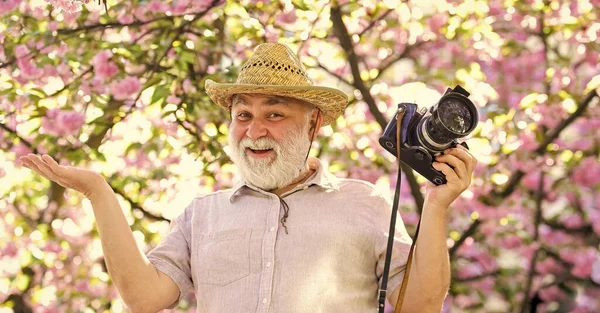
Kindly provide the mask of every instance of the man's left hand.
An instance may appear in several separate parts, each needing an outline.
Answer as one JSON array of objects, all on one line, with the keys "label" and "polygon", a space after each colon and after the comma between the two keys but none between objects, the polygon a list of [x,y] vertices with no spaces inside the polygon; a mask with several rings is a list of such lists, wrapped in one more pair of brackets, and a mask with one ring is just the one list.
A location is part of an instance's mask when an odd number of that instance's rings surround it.
[{"label": "man's left hand", "polygon": [[426,197],[425,201],[428,205],[432,205],[436,207],[448,208],[453,201],[465,190],[470,186],[472,174],[477,163],[477,159],[472,155],[470,151],[461,145],[458,145],[454,148],[445,150],[443,154],[438,155],[432,165],[437,170],[442,172],[446,177],[447,183],[442,185],[437,186],[430,182],[427,182]]}]

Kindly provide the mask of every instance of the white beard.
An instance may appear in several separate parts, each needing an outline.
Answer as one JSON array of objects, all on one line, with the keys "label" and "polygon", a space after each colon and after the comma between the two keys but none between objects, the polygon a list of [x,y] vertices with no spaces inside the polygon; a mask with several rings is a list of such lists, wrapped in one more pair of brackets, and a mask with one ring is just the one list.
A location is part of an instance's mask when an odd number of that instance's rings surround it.
[{"label": "white beard", "polygon": [[[300,172],[306,167],[306,157],[311,145],[310,137],[308,133],[309,127],[308,122],[303,128],[290,131],[288,136],[280,143],[270,138],[260,138],[254,141],[246,136],[237,143],[230,132],[228,137],[231,148],[231,157],[234,163],[237,165],[239,174],[244,181],[264,190],[272,190],[284,187],[288,185],[299,176]],[[257,149],[273,149],[274,155],[268,158],[257,158],[249,157],[246,152],[246,148]]]}]

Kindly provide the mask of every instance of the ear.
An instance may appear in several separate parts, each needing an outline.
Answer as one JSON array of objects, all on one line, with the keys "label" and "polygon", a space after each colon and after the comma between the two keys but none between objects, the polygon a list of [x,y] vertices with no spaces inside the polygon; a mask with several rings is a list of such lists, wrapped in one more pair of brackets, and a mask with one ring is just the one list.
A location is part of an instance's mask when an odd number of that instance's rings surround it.
[{"label": "ear", "polygon": [[315,108],[311,117],[310,124],[309,134],[312,136],[310,141],[312,141],[316,140],[318,131],[320,128],[322,124],[323,120],[323,116],[320,109],[319,108]]}]

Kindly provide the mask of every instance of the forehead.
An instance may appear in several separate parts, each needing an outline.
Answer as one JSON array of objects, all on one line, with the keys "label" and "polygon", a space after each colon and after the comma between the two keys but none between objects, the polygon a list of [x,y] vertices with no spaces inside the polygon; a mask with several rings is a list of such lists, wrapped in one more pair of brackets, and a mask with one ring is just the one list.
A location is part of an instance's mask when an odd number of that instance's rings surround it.
[{"label": "forehead", "polygon": [[289,97],[273,95],[255,94],[235,94],[232,99],[232,107],[234,108],[237,106],[255,106],[253,105],[261,106],[280,105],[293,108],[297,107],[302,108],[310,108],[313,106],[305,101]]}]

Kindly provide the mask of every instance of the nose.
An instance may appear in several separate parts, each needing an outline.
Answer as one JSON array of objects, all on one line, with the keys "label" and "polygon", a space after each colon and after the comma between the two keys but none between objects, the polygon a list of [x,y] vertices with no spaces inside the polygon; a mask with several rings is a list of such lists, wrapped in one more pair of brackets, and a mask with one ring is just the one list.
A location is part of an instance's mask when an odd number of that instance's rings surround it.
[{"label": "nose", "polygon": [[268,132],[266,127],[265,127],[264,123],[256,119],[253,119],[250,124],[249,124],[246,132],[246,136],[253,140],[259,139],[260,138],[266,136]]}]

